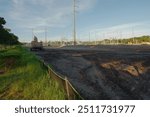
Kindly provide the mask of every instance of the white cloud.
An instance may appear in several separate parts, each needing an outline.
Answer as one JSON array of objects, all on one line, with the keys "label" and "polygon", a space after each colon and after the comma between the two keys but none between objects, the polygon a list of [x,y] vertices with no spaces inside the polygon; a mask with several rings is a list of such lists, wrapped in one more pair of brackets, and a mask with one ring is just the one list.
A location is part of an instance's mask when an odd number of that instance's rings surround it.
[{"label": "white cloud", "polygon": [[89,37],[89,32],[91,36],[91,38],[92,40],[99,39],[112,38],[110,39],[115,38],[127,38],[135,36],[148,35],[150,35],[150,27],[146,27],[149,26],[150,22],[149,21],[146,21],[142,22],[136,22],[121,24],[108,27],[100,28],[94,28],[95,27],[99,26],[98,25],[93,27],[93,28],[92,28],[90,27],[87,29],[85,29],[89,31],[88,33],[87,31],[82,33],[81,38],[86,39],[86,41]]},{"label": "white cloud", "polygon": [[134,23],[130,23],[118,25],[106,28],[105,30],[111,30],[109,31],[114,30],[122,30],[132,28],[136,28],[134,27],[140,26],[145,24],[145,22],[136,22]]},{"label": "white cloud", "polygon": [[[51,27],[64,27],[68,25],[71,21],[70,19],[72,16],[72,7],[73,0],[12,0],[12,10],[8,13],[13,20],[17,23],[18,27],[29,28],[37,28],[46,26]],[[92,6],[93,6],[95,0],[82,0],[79,2],[79,6],[78,10],[83,11],[88,9]]]},{"label": "white cloud", "polygon": [[11,1],[15,4],[18,4],[19,2],[19,0],[13,0]]},{"label": "white cloud", "polygon": [[80,6],[78,7],[79,11],[81,11],[86,10],[91,8],[95,5],[97,0],[79,0],[81,1],[77,0],[80,2],[78,3],[77,1],[77,6]]},{"label": "white cloud", "polygon": [[[48,31],[50,37],[59,37],[59,38],[64,35],[66,35],[70,37],[70,35],[72,35],[72,26],[73,6],[73,0],[7,0],[0,0],[0,10],[4,11],[5,12],[1,12],[0,15],[6,18],[8,22],[8,28],[9,26],[12,30],[12,32],[19,36],[21,39],[22,40],[26,40],[28,37],[30,40],[31,33],[31,29],[33,28],[35,29],[35,33],[40,35],[40,34],[44,33],[45,26],[48,28],[49,32]],[[77,7],[78,5],[77,11],[84,13],[86,11],[92,8],[97,0],[77,0]]]},{"label": "white cloud", "polygon": [[121,30],[123,31],[123,30],[135,28],[139,26],[145,25],[147,23],[145,22],[135,22],[133,23],[128,23],[116,25],[110,27],[100,28],[95,29],[91,29],[90,32],[100,32],[98,31],[103,32],[107,32],[105,31],[110,32]]}]

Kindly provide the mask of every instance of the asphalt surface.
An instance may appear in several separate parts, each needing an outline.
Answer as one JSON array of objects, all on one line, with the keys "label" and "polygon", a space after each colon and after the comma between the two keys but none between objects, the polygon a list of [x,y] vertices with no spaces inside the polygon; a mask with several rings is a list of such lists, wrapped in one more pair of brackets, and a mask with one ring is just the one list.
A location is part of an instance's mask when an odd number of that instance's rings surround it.
[{"label": "asphalt surface", "polygon": [[72,46],[68,47],[56,48],[47,48],[43,51],[39,51],[33,52],[39,56],[47,63],[51,65],[56,72],[63,76],[66,76],[75,88],[81,95],[84,99],[95,100],[104,100],[108,99],[113,100],[143,100],[150,99],[150,46],[143,45],[141,46],[128,46],[124,45],[118,46],[113,46],[107,45],[109,46],[78,46],[74,47]]}]

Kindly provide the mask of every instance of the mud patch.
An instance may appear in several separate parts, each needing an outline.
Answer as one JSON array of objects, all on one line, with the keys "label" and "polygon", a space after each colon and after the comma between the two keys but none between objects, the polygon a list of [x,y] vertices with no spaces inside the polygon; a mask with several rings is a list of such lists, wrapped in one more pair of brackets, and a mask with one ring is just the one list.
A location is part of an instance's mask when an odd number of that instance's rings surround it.
[{"label": "mud patch", "polygon": [[5,70],[0,70],[0,75],[4,74],[5,72]]}]

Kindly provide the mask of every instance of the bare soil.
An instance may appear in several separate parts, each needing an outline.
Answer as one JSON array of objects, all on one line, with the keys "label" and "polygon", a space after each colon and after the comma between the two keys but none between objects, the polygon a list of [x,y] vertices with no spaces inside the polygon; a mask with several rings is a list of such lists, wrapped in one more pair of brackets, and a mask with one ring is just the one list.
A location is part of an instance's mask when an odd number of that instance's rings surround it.
[{"label": "bare soil", "polygon": [[59,48],[46,48],[45,51],[40,51],[34,52],[39,56],[47,63],[53,66],[53,69],[58,73],[64,76],[67,76],[69,80],[75,88],[81,95],[85,99],[101,100],[105,99],[116,100],[145,100],[150,99],[150,46],[142,45],[138,46],[129,46],[125,45],[115,46],[108,45],[106,46],[80,46],[72,47],[74,46]]},{"label": "bare soil", "polygon": [[5,73],[5,70],[0,70],[0,75]]}]

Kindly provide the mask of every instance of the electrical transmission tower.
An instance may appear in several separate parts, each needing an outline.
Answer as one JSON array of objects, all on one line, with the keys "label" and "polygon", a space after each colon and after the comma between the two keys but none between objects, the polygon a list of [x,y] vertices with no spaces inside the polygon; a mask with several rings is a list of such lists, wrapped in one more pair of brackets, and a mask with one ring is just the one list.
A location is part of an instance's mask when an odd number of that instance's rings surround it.
[{"label": "electrical transmission tower", "polygon": [[77,44],[76,39],[76,0],[73,0],[73,33],[74,45],[76,45]]}]

